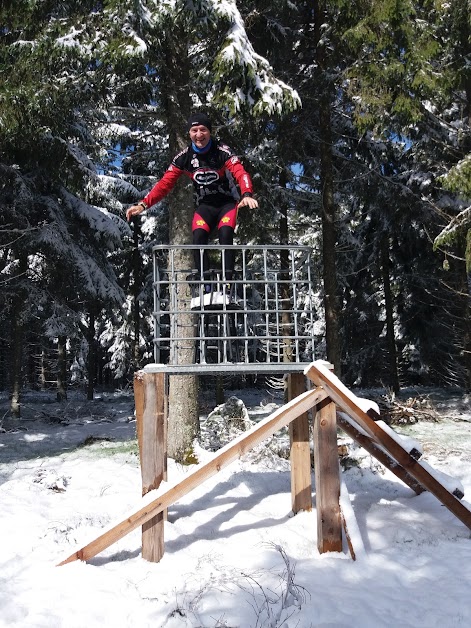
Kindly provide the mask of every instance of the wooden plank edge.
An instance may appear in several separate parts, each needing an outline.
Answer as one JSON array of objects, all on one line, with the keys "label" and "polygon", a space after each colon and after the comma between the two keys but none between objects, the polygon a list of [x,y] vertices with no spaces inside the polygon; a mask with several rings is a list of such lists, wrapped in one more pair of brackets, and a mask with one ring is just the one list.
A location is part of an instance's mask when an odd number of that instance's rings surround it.
[{"label": "wooden plank edge", "polygon": [[355,401],[355,395],[340,382],[335,382],[336,376],[322,370],[313,362],[305,371],[305,375],[318,386],[322,386],[339,407],[351,417],[358,422],[365,431],[372,432],[377,443],[381,445],[396,462],[401,466],[421,485],[430,492],[466,526],[471,530],[471,511],[452,493],[439,482],[425,469],[421,465],[420,461],[415,460],[398,442],[376,425],[375,421],[360,408]]},{"label": "wooden plank edge", "polygon": [[342,416],[342,412],[337,412],[337,421],[340,428],[349,436],[353,439],[371,455],[377,459],[382,464],[408,486],[418,495],[425,491],[425,488],[419,483],[381,447],[372,439],[366,434],[358,430]]}]

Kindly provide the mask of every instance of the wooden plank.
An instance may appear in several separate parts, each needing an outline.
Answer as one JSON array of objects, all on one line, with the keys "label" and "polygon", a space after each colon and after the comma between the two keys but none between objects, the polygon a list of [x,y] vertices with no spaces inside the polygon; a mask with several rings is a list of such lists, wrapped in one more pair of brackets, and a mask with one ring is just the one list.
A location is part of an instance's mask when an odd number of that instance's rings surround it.
[{"label": "wooden plank", "polygon": [[340,491],[340,477],[337,442],[336,407],[331,398],[327,398],[318,404],[314,422],[314,464],[316,488],[317,534],[317,545],[320,553],[342,551],[342,526],[339,503]]},{"label": "wooden plank", "polygon": [[[142,496],[159,487],[160,483],[167,479],[167,415],[166,390],[167,378],[164,372],[157,372],[149,373],[141,371],[135,374],[134,381],[134,386],[136,405],[136,417],[142,481]],[[142,558],[152,562],[159,562],[164,554],[164,525],[165,513],[161,512],[142,525]]]},{"label": "wooden plank", "polygon": [[342,413],[337,412],[337,422],[340,428],[380,462],[413,490],[418,494],[422,493],[425,489],[401,466],[383,449],[378,446],[372,438],[356,429],[352,424],[342,417]]},{"label": "wooden plank", "polygon": [[138,527],[170,506],[235,460],[239,458],[283,427],[287,426],[291,421],[317,404],[326,397],[326,393],[323,389],[317,388],[301,395],[278,410],[224,447],[208,462],[195,468],[191,473],[182,480],[167,487],[162,485],[156,492],[160,494],[152,499],[153,492],[149,493],[144,499],[152,500],[146,503],[119,523],[108,529],[95,540],[76,551],[58,565],[63,565],[76,560],[87,561]]},{"label": "wooden plank", "polygon": [[[312,511],[311,458],[310,447],[309,420],[309,414],[305,412],[295,419],[289,424],[290,448],[291,476],[291,491],[292,511],[295,514],[301,511]],[[306,377],[301,373],[288,374],[288,399],[291,400],[306,391]]]},{"label": "wooden plank", "polygon": [[322,386],[339,407],[357,422],[363,430],[373,435],[374,440],[383,447],[394,460],[400,465],[421,485],[430,492],[462,522],[471,530],[471,511],[456,497],[448,490],[426,469],[397,442],[376,424],[369,414],[379,418],[378,414],[372,411],[367,414],[360,406],[354,394],[345,387],[336,376],[332,374],[320,363],[314,362],[305,370],[305,374],[318,386]]}]

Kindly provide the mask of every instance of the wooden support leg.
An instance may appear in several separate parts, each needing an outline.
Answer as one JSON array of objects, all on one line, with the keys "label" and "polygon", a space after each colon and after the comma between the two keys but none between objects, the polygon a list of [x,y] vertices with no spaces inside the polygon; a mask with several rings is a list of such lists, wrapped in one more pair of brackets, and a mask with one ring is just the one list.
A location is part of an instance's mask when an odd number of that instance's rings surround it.
[{"label": "wooden support leg", "polygon": [[[167,376],[163,373],[148,373],[141,371],[134,376],[134,384],[137,430],[140,456],[142,483],[142,496],[158,487],[162,481],[167,479]],[[159,562],[164,553],[164,514],[163,511],[142,525],[142,557],[152,562]]]},{"label": "wooden support leg", "polygon": [[[309,417],[307,412],[301,415],[289,424],[290,446],[292,510],[294,514],[302,510],[307,511],[312,510],[311,460],[310,451],[309,426]],[[288,376],[288,396],[290,401],[302,393],[306,391],[306,382],[304,374],[300,373],[293,373]]]},{"label": "wooden support leg", "polygon": [[317,526],[318,548],[320,553],[332,551],[342,551],[342,527],[339,502],[340,494],[340,477],[337,442],[336,408],[335,404],[329,397],[318,404],[314,422],[314,460],[316,491]]}]

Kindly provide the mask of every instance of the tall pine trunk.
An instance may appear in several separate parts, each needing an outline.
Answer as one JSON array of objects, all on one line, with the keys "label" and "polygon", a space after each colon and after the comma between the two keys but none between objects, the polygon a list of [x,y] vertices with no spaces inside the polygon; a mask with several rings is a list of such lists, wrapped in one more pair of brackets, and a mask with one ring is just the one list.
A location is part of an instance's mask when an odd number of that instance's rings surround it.
[{"label": "tall pine trunk", "polygon": [[334,197],[333,159],[332,140],[332,128],[331,113],[332,99],[330,82],[326,78],[329,70],[326,55],[325,46],[321,38],[321,25],[326,24],[326,12],[323,2],[314,1],[314,31],[316,44],[316,59],[319,71],[319,81],[323,88],[319,101],[320,170],[320,178],[322,205],[322,243],[323,265],[324,303],[325,314],[327,359],[334,365],[335,373],[339,376],[341,372],[340,310],[338,295],[338,287],[336,261],[336,207]]},{"label": "tall pine trunk", "polygon": [[391,380],[390,382],[394,392],[398,393],[400,389],[397,362],[397,350],[394,327],[394,305],[391,287],[390,272],[389,247],[389,237],[383,236],[381,243],[381,249],[380,253],[381,261],[381,268],[385,303],[386,325],[386,335],[388,354],[389,372]]},{"label": "tall pine trunk", "polygon": [[[280,285],[281,307],[282,311],[281,313],[282,333],[284,337],[283,346],[283,362],[290,363],[293,361],[293,346],[289,336],[292,323],[290,309],[291,286],[289,282],[289,251],[281,249],[280,254],[280,275],[282,282]],[[281,245],[285,245],[289,244],[288,205],[284,200],[280,200],[279,211],[280,211],[279,228],[279,240]],[[289,400],[289,378],[284,377],[284,401],[286,404]],[[287,177],[284,169],[280,175],[279,182],[280,188],[285,188],[287,184]]]},{"label": "tall pine trunk", "polygon": [[[189,61],[185,33],[179,33],[176,25],[174,34],[166,41],[167,51],[166,76],[162,82],[165,90],[165,103],[169,134],[169,149],[172,156],[188,144],[188,136],[186,129],[186,122],[190,113],[189,80]],[[179,462],[185,462],[192,457],[193,441],[199,430],[198,399],[198,381],[196,375],[173,375],[169,379],[168,446],[168,455]],[[191,225],[193,213],[193,201],[192,192],[187,182],[181,179],[169,197],[170,215],[169,225],[170,231],[170,244],[175,245],[192,243]],[[178,363],[194,363],[194,341],[182,341],[177,357]],[[193,314],[189,311],[180,315],[178,326],[180,335],[194,336],[193,325]],[[175,269],[187,269],[193,267],[193,257],[190,251],[183,250],[175,252]],[[181,283],[177,289],[188,295],[188,285]]]},{"label": "tall pine trunk", "polygon": [[93,400],[94,396],[94,392],[97,360],[97,350],[95,334],[95,323],[96,315],[94,306],[90,303],[89,307],[88,318],[88,327],[86,331],[86,338],[88,345],[87,368],[88,373],[87,390],[87,400]]},{"label": "tall pine trunk", "polygon": [[57,401],[65,401],[67,398],[67,355],[66,346],[67,340],[66,336],[58,336],[58,345],[57,349],[58,353],[57,362],[57,376],[56,380],[57,390]]},{"label": "tall pine trunk", "polygon": [[[283,334],[286,338],[283,343],[283,362],[293,362],[293,349],[291,341],[287,336],[291,336],[292,315],[290,310],[291,286],[289,281],[290,269],[289,251],[281,249],[280,254],[280,274],[283,281],[280,286],[281,302],[282,313],[281,318]],[[281,198],[279,208],[280,213],[279,226],[279,240],[281,245],[289,245],[288,208],[287,202]],[[283,170],[279,178],[279,184],[281,189],[286,188],[287,182],[287,176],[285,171]]]},{"label": "tall pine trunk", "polygon": [[19,288],[13,300],[11,316],[12,324],[12,342],[11,365],[11,392],[10,411],[13,418],[21,419],[21,405],[20,400],[21,396],[23,364],[22,362],[23,352],[23,344],[25,317],[25,307],[27,298],[23,286],[23,279],[27,269],[27,259],[26,255],[18,254]]},{"label": "tall pine trunk", "polygon": [[[466,389],[471,392],[471,229],[468,229],[466,237],[465,254],[466,266],[465,264],[466,280],[465,278],[466,285],[464,288],[467,297],[464,302],[464,324],[465,328],[464,339],[464,355],[466,375]],[[468,130],[471,129],[471,72],[467,71],[464,75],[464,89],[466,96],[464,108],[464,117]],[[471,33],[470,12],[469,4],[463,3],[464,9],[464,14],[468,19],[463,21],[463,41],[465,49],[468,54],[468,59],[471,52]]]},{"label": "tall pine trunk", "polygon": [[141,328],[140,315],[141,311],[140,302],[140,294],[142,286],[142,277],[143,273],[142,264],[142,260],[139,249],[139,245],[141,233],[141,222],[133,218],[132,222],[133,234],[132,274],[133,281],[132,288],[132,294],[133,298],[132,305],[132,319],[133,335],[131,341],[131,362],[130,366],[131,372],[138,370],[140,361],[140,338]]}]

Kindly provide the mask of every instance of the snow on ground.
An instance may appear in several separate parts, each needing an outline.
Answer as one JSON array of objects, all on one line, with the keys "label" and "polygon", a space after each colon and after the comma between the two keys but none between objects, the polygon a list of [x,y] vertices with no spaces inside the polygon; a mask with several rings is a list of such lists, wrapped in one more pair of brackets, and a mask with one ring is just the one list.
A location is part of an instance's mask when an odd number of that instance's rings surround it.
[{"label": "snow on ground", "polygon": [[[120,522],[125,514],[138,508],[141,484],[131,395],[106,395],[89,402],[77,398],[61,406],[33,393],[26,397],[19,429],[5,419],[0,439],[0,626],[28,628],[148,628],[264,628],[391,628],[450,628],[471,626],[471,532],[428,492],[418,496],[346,437],[350,452],[342,475],[358,528],[357,549],[365,548],[354,562],[346,552],[319,555],[316,547],[316,510],[292,516],[288,462],[272,453],[255,452],[237,461],[171,507],[165,527],[165,554],[160,564],[149,563],[140,557],[141,533],[137,529],[87,563],[76,562],[60,567],[55,565],[101,534],[103,527]],[[458,478],[465,490],[465,500],[471,500],[471,411],[464,395],[435,397],[443,419],[438,422],[421,422],[398,430],[424,444],[424,458],[437,470]],[[234,393],[245,401],[253,420],[267,415],[281,405],[281,399],[257,390]],[[169,462],[169,481],[185,476],[191,469]],[[202,463],[211,455],[200,449]],[[8,404],[4,398],[1,402],[2,417]]]}]

